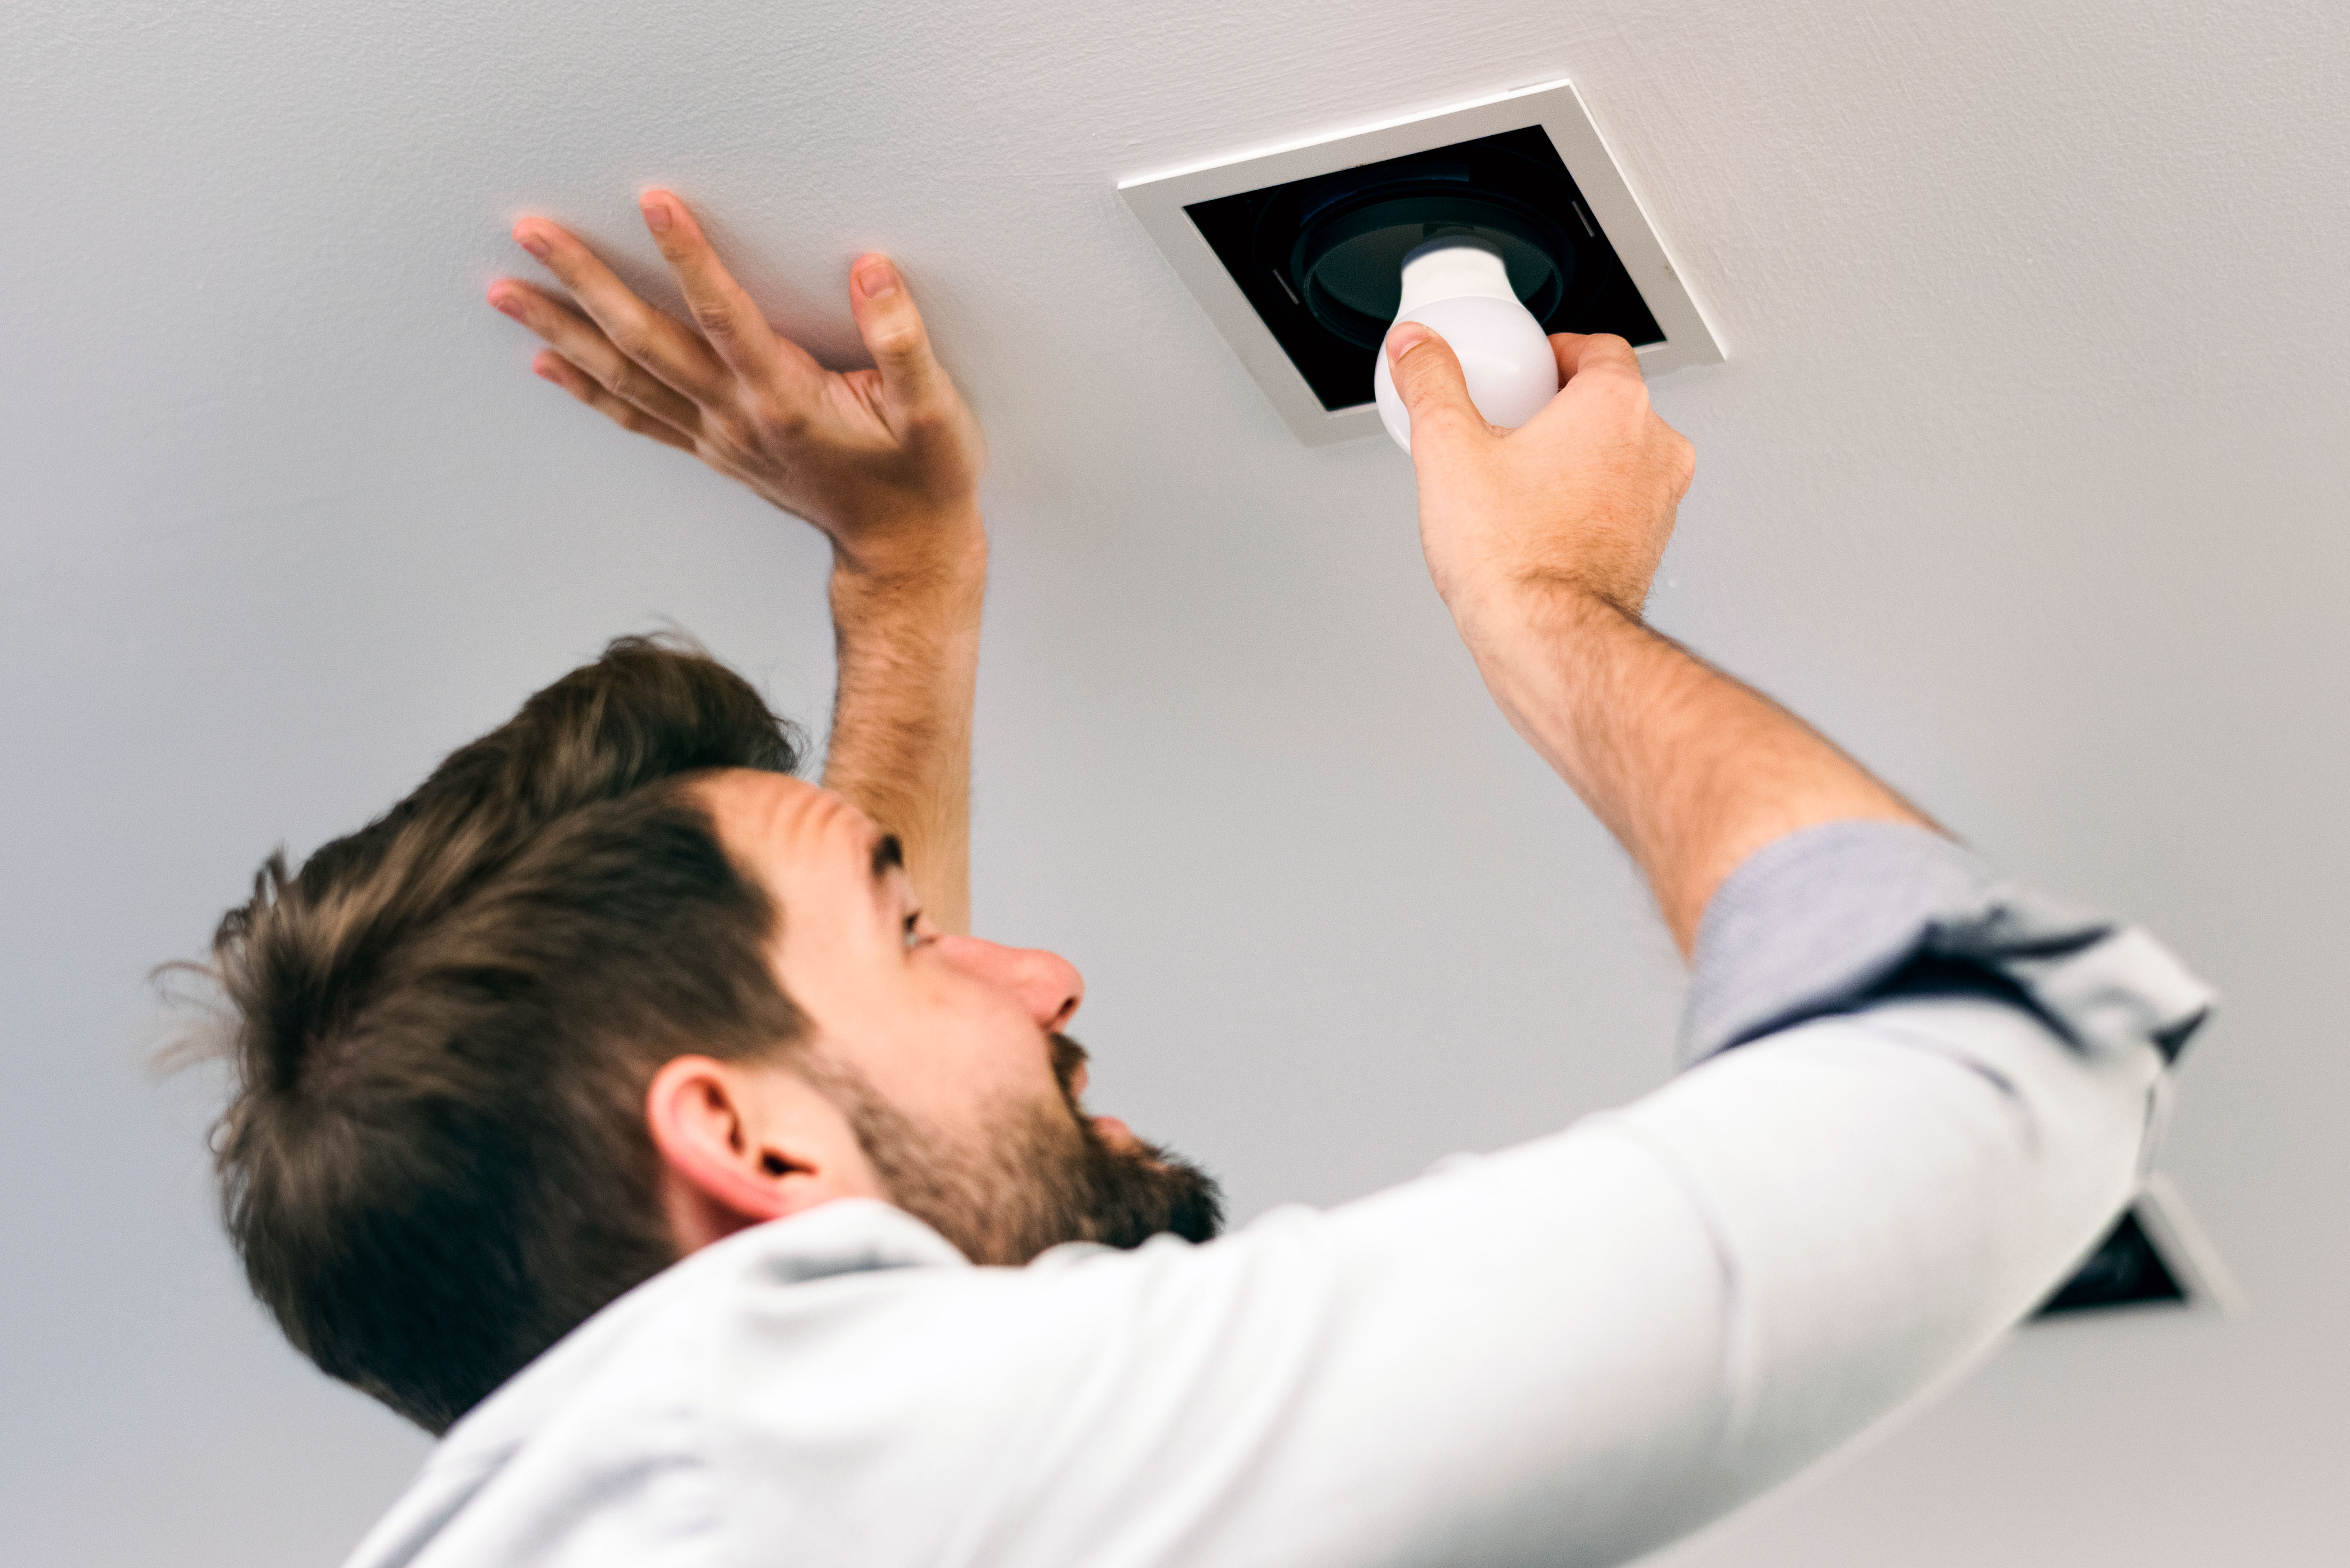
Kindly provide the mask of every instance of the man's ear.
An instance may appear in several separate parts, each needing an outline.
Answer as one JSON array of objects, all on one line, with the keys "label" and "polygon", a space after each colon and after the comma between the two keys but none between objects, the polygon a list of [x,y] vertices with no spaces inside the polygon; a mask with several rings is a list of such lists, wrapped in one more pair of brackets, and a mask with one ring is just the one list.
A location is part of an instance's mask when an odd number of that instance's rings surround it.
[{"label": "man's ear", "polygon": [[648,1088],[645,1109],[649,1132],[662,1162],[661,1186],[670,1225],[681,1251],[690,1251],[751,1225],[785,1216],[856,1191],[856,1173],[839,1170],[841,1140],[825,1122],[843,1120],[835,1107],[796,1074],[773,1064],[724,1062],[689,1054],[664,1063]]}]

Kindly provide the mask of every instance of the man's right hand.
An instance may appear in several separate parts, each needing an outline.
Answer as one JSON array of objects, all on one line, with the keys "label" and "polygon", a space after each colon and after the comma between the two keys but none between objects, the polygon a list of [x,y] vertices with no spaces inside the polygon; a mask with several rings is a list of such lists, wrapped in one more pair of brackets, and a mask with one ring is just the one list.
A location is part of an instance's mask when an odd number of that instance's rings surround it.
[{"label": "man's right hand", "polygon": [[1406,324],[1388,339],[1392,374],[1411,415],[1423,546],[1437,588],[1472,639],[1481,617],[1527,587],[1584,592],[1633,617],[1639,614],[1694,469],[1693,447],[1652,410],[1637,357],[1623,337],[1561,333],[1551,338],[1564,388],[1524,426],[1506,431],[1487,423],[1470,400],[1456,357],[1442,338],[1420,325]]},{"label": "man's right hand", "polygon": [[1690,444],[1652,412],[1636,357],[1621,337],[1554,337],[1565,386],[1542,411],[1514,431],[1492,428],[1475,411],[1452,350],[1426,328],[1409,324],[1391,333],[1385,349],[1410,418],[1423,545],[1431,572],[1496,701],[1519,732],[1549,761],[1640,865],[1685,955],[1714,888],[1751,853],[1783,835],[1831,820],[1866,818],[1933,825],[1800,720],[1646,627],[1640,612],[1694,468]]}]

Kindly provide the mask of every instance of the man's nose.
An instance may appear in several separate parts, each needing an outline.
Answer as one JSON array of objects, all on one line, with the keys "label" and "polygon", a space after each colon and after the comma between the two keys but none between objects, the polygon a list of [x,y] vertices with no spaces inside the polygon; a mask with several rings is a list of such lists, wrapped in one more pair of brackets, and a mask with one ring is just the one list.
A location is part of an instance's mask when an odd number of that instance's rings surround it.
[{"label": "man's nose", "polygon": [[1040,1026],[1051,1033],[1064,1028],[1081,1004],[1085,983],[1076,967],[1059,955],[1040,950],[1014,949],[969,936],[951,935],[937,939],[940,954],[958,968],[1016,997]]}]

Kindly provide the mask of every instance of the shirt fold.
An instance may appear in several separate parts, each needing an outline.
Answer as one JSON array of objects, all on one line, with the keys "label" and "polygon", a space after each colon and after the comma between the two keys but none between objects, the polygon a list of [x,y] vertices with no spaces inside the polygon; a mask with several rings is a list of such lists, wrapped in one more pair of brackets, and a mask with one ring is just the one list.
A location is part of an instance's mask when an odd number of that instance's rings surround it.
[{"label": "shirt fold", "polygon": [[2149,1041],[2173,1062],[2216,1002],[2216,993],[2146,931],[2001,880],[1981,857],[1937,833],[1907,824],[1856,819],[1825,824],[1781,837],[1750,857],[1717,888],[1700,924],[1679,1054],[1686,1066],[1811,1018],[1859,1009],[1930,973],[1970,972],[1993,992],[2012,992],[2076,1047],[2103,1052]]}]

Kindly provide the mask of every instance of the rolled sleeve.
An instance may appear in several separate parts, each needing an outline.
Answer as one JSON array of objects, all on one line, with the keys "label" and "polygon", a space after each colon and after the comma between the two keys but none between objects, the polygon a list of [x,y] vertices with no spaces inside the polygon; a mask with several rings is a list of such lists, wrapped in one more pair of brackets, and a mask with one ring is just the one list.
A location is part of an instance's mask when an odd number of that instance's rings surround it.
[{"label": "rolled sleeve", "polygon": [[1679,1055],[1686,1065],[1818,1016],[1854,1011],[1899,992],[1925,974],[1973,976],[1982,989],[2032,1009],[2075,1045],[2091,1050],[2149,1042],[2173,1062],[2216,1002],[2215,993],[2147,932],[2001,881],[1979,857],[1939,835],[1911,825],[1846,820],[1790,834],[1751,856],[1716,891],[1700,924]]}]

